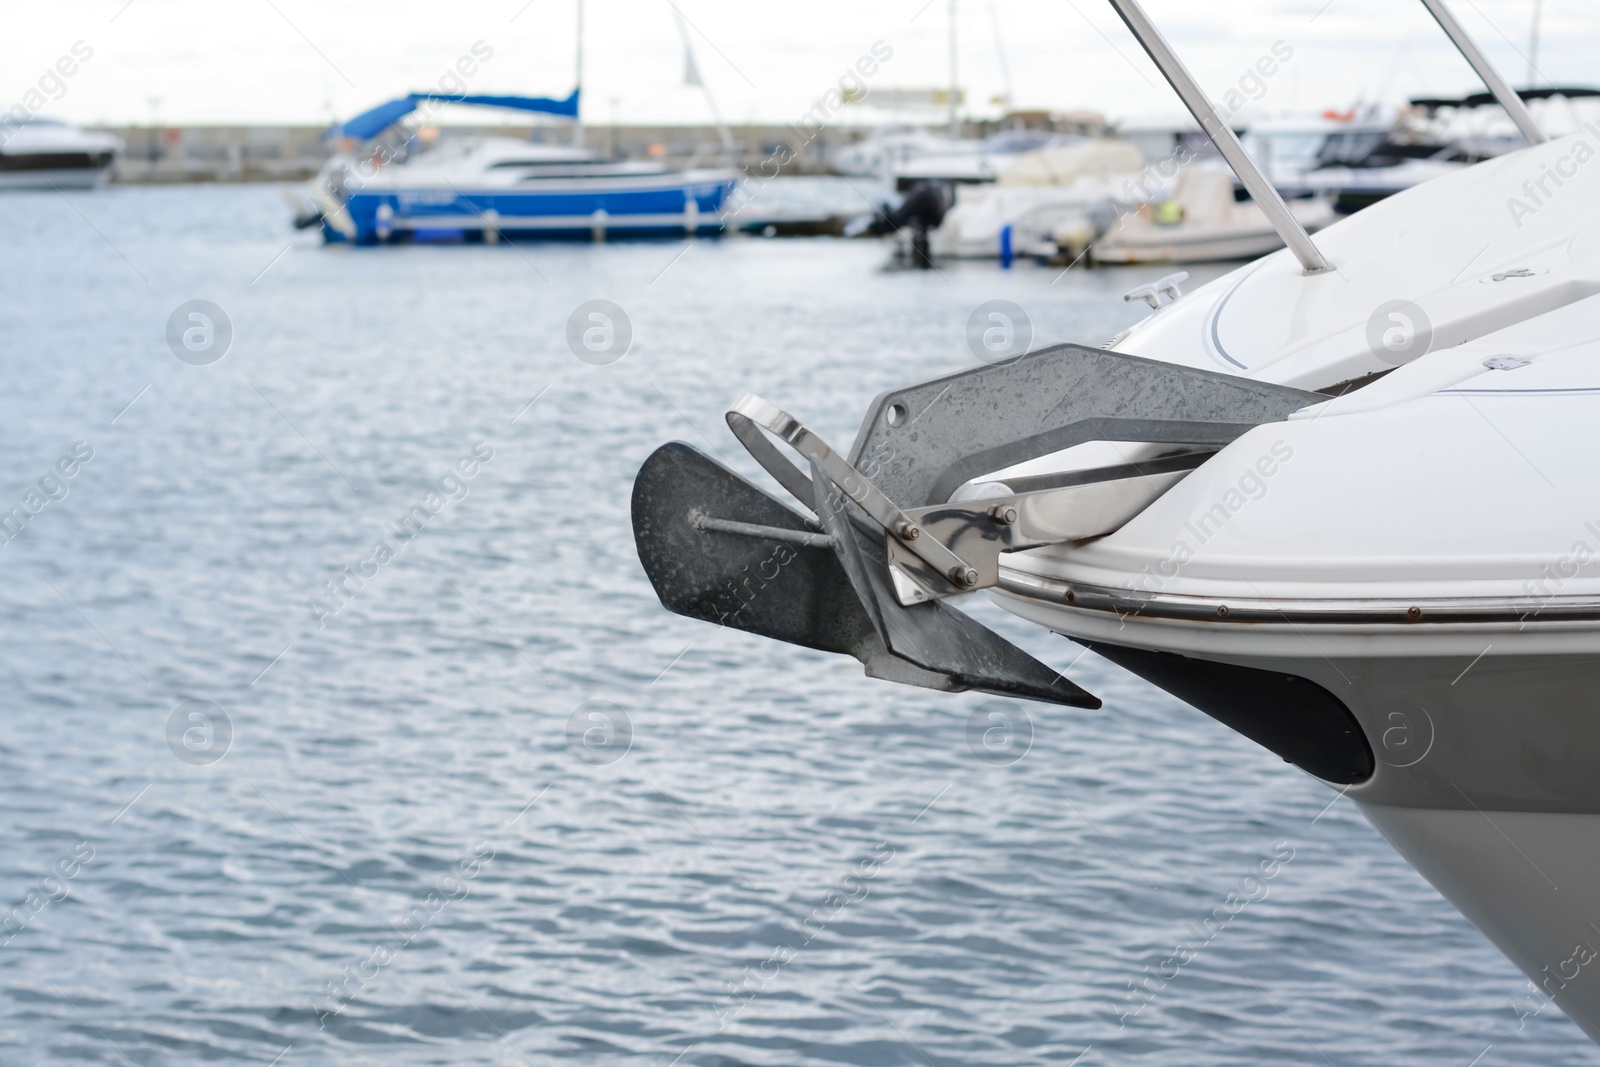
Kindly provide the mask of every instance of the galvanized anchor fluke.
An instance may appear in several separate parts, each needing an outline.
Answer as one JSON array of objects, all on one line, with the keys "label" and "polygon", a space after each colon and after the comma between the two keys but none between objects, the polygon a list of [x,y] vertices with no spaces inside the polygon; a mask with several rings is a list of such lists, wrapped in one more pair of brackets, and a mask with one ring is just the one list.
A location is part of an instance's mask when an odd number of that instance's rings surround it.
[{"label": "galvanized anchor fluke", "polygon": [[[633,524],[641,561],[662,603],[675,612],[808,647],[853,655],[871,676],[946,691],[974,690],[1083,707],[1098,707],[1096,698],[950,605],[950,598],[999,585],[1002,554],[1110,534],[1240,433],[1322,399],[1319,395],[1075,345],[1060,345],[883,394],[872,404],[848,459],[786,411],[757,396],[742,395],[725,415],[729,429],[799,506],[782,503],[687,444],[666,444],[647,460],[634,483]],[[1087,470],[1009,477],[1003,471],[1025,460],[1096,440],[1143,442],[1147,459]]]}]

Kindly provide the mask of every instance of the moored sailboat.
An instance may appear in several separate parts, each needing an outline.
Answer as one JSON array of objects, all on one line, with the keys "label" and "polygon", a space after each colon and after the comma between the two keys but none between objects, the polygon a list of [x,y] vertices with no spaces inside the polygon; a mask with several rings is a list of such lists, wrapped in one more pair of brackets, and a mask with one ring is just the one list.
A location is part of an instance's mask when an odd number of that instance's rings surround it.
[{"label": "moored sailboat", "polygon": [[[309,199],[296,221],[298,228],[319,225],[326,241],[364,244],[415,239],[474,239],[579,237],[598,241],[617,236],[690,236],[722,232],[724,211],[741,175],[729,166],[673,168],[662,162],[608,159],[583,145],[580,107],[582,95],[582,2],[578,6],[576,85],[566,98],[422,91],[381,104],[329,130],[327,136],[348,146],[329,161],[308,188]],[[500,136],[439,137],[437,127],[414,129],[402,125],[421,108],[430,111],[444,105],[503,109],[569,121],[573,130],[570,144],[550,145]]]}]

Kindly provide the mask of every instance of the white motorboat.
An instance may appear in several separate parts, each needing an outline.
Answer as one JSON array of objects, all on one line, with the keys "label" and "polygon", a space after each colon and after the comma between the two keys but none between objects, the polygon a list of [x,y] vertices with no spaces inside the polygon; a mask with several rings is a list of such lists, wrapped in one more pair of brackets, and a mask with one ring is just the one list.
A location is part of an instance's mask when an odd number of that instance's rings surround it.
[{"label": "white motorboat", "polygon": [[1288,198],[1311,196],[1328,199],[1340,213],[1350,214],[1404,189],[1458,170],[1481,157],[1470,155],[1454,143],[1434,140],[1401,127],[1396,115],[1373,110],[1363,115],[1265,119],[1253,124],[1240,140],[1277,188]]},{"label": "white motorboat", "polygon": [[[1100,264],[1185,263],[1252,259],[1283,247],[1283,240],[1261,207],[1252,201],[1236,201],[1232,176],[1207,166],[1193,165],[1181,170],[1169,197],[1136,205],[1120,205],[1115,222],[1086,244],[1091,257]],[[1335,220],[1334,208],[1326,198],[1290,200],[1287,205],[1303,229],[1315,233]],[[1081,228],[1058,229],[1050,235],[1052,245],[1074,259],[1087,242]]]},{"label": "white motorboat", "polygon": [[994,182],[1021,158],[1038,150],[1080,143],[1086,138],[1073,134],[1060,134],[1030,129],[1009,129],[992,135],[978,142],[952,142],[949,150],[922,153],[894,166],[892,173],[896,188],[903,192],[925,182],[942,182],[962,184],[978,184]]},{"label": "white motorboat", "polygon": [[97,187],[106,181],[118,155],[124,147],[122,140],[114,135],[88,131],[57,121],[34,116],[24,119],[0,118],[0,189],[84,189]]},{"label": "white motorboat", "polygon": [[[1156,166],[1167,159],[1186,160],[1201,158],[1216,158],[1216,152],[1208,137],[1191,116],[1162,113],[1127,116],[1116,120],[1111,127],[1116,137],[1129,142],[1139,149],[1147,164]],[[1245,128],[1235,127],[1242,137]]]},{"label": "white motorboat", "polygon": [[[1324,199],[1340,214],[1350,214],[1388,196],[1506,150],[1502,144],[1494,151],[1481,151],[1446,130],[1444,122],[1416,122],[1413,111],[1402,115],[1379,108],[1352,109],[1348,112],[1257,119],[1234,128],[1246,150],[1286,200]],[[1147,119],[1121,122],[1117,134],[1137,144],[1153,166],[1170,159],[1183,161],[1185,166],[1213,167],[1220,163],[1211,144],[1197,144],[1195,138],[1205,138],[1194,123]],[[1435,100],[1419,102],[1447,109],[1460,101]]]},{"label": "white motorboat", "polygon": [[1519,126],[1529,145],[1402,192],[1309,237],[1134,0],[1110,0],[1279,231],[1287,247],[1185,295],[1173,279],[1147,293],[1152,315],[1109,345],[992,350],[993,362],[886,393],[872,403],[852,450],[841,454],[772,403],[744,396],[728,414],[729,428],[799,505],[784,504],[686,444],[667,444],[647,461],[634,484],[633,520],[640,557],[662,603],[682,614],[861,659],[872,678],[1092,707],[1099,700],[950,605],[957,595],[987,588],[1006,610],[1090,647],[1263,745],[1262,774],[1282,757],[1357,803],[1374,826],[1592,1038],[1600,1031],[1600,927],[1591,905],[1600,891],[1600,723],[1600,466],[1579,446],[1600,414],[1600,194],[1595,129],[1549,140],[1440,0],[1422,0]]},{"label": "white motorboat", "polygon": [[[1490,93],[1481,92],[1454,97],[1420,97],[1409,100],[1410,108],[1403,124],[1423,140],[1454,146],[1470,161],[1493,157],[1518,148],[1523,143],[1520,131]],[[1582,131],[1587,124],[1600,120],[1600,88],[1565,85],[1521,89],[1516,92],[1540,127],[1548,136],[1559,136]]]},{"label": "white motorboat", "polygon": [[834,173],[850,177],[870,177],[888,180],[892,178],[896,168],[907,166],[925,156],[946,156],[965,153],[976,153],[981,142],[974,140],[959,140],[922,130],[894,128],[876,132],[860,140],[834,147],[828,154],[829,164]]},{"label": "white motorboat", "polygon": [[1081,139],[1063,146],[1041,149],[1017,156],[992,185],[956,184],[954,202],[937,229],[930,234],[931,252],[940,257],[994,258],[1002,255],[1002,244],[1008,239],[1013,249],[1026,249],[1065,231],[1092,231],[1090,213],[1099,205],[1138,186],[1145,161],[1137,149],[1125,141]]}]

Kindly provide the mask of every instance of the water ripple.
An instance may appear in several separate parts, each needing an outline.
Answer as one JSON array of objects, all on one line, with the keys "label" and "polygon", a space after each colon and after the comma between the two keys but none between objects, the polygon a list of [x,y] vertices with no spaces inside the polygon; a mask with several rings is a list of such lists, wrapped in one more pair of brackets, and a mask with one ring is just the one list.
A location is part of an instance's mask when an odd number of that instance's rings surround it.
[{"label": "water ripple", "polygon": [[[1041,337],[1099,342],[1139,313],[1115,297],[1160,270],[1088,273],[952,265],[940,273],[885,273],[873,241],[702,242],[654,284],[677,244],[330,250],[303,236],[256,286],[249,282],[287,241],[277,195],[267,188],[110,189],[84,202],[109,240],[151,278],[147,286],[58,198],[8,194],[0,215],[16,241],[0,267],[5,288],[2,509],[9,509],[73,441],[90,442],[95,458],[2,554],[8,730],[0,742],[0,887],[14,920],[0,947],[0,1058],[7,1062],[371,1064],[547,1063],[696,1065],[1355,1064],[1491,1064],[1592,1065],[1593,1048],[1552,1006],[1518,1023],[1526,982],[1344,803],[1285,764],[1090,654],[1072,672],[1107,703],[1099,712],[1029,706],[1035,746],[1013,767],[987,767],[968,752],[965,723],[984,701],[867,682],[856,664],[675,617],[658,607],[633,553],[627,511],[632,474],[659,441],[682,438],[761,478],[720,427],[723,404],[744,389],[772,397],[840,444],[879,390],[966,364],[965,316],[999,295],[1026,306]],[[195,297],[217,301],[235,323],[234,349],[210,368],[179,363],[164,348],[166,316]],[[566,316],[597,296],[620,303],[635,324],[635,349],[614,366],[587,366],[565,349]],[[567,750],[567,718],[592,699],[625,711],[632,747],[616,762],[589,766]],[[214,701],[229,717],[232,747],[212,765],[176,758],[168,718],[187,700]],[[411,540],[392,529],[480,441],[494,454]],[[978,604],[982,618],[1057,667],[1073,662],[1074,647]],[[1293,854],[1236,914],[1224,902],[1264,860]],[[378,541],[393,558],[360,576]]]}]

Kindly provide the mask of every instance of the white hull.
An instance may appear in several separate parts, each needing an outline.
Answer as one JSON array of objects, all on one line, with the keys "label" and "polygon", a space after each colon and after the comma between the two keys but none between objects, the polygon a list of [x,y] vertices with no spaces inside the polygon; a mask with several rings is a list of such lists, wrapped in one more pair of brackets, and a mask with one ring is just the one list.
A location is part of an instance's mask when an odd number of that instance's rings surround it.
[{"label": "white hull", "polygon": [[[1369,779],[1343,789],[1394,847],[1591,1037],[1600,1040],[1600,876],[1600,718],[1593,713],[1600,675],[1600,604],[1588,619],[1491,623],[1403,623],[1407,606],[1396,605],[1394,623],[1319,621],[1308,615],[1280,615],[1278,622],[1159,618],[1068,606],[1063,585],[1015,574],[999,601],[1009,611],[1120,657],[1126,649],[1151,650],[1194,660],[1239,666],[1315,682],[1348,708],[1371,743],[1377,761]],[[1259,770],[1267,774],[1278,758],[1264,751]]]},{"label": "white hull", "polygon": [[1016,253],[1053,241],[1082,248],[1096,233],[1091,217],[1097,211],[1109,211],[1113,198],[1131,195],[1140,188],[1143,162],[1134,146],[1121,141],[1086,141],[1016,156],[999,184],[956,186],[954,203],[939,227],[930,234],[930,249],[935,256],[961,258],[995,258],[1002,255],[1002,234],[1009,228],[1011,248]]},{"label": "white hull", "polygon": [[1063,189],[1043,189],[994,187],[958,189],[956,203],[939,228],[930,233],[930,250],[937,258],[996,258],[1001,255],[1002,231],[1010,226],[1012,249],[1018,253],[1064,232],[1080,233],[1084,242],[1094,235],[1089,215],[1096,205],[1107,200],[1112,186],[1090,177]]},{"label": "white hull", "polygon": [[0,172],[0,190],[73,190],[93,189],[105,184],[109,178],[110,166],[98,169],[78,168],[71,169],[14,171],[9,173]]},{"label": "white hull", "polygon": [[1282,240],[1270,226],[1247,227],[1243,232],[1208,232],[1161,234],[1153,235],[1148,240],[1096,243],[1091,254],[1097,263],[1126,264],[1191,263],[1251,259],[1267,254],[1282,247]]},{"label": "white hull", "polygon": [[34,116],[18,121],[8,113],[0,118],[0,191],[16,190],[89,189],[104,183],[124,146],[120,138],[107,134],[87,131],[55,121]]},{"label": "white hull", "polygon": [[965,184],[984,184],[1002,180],[1030,157],[1038,153],[1085,143],[1085,138],[1016,129],[1003,131],[979,142],[952,141],[942,150],[919,152],[892,166],[892,176],[898,188],[903,190],[923,181],[938,181]]},{"label": "white hull", "polygon": [[967,151],[976,154],[979,142],[958,142],[948,138],[924,132],[907,131],[878,135],[835,148],[829,155],[829,164],[834,173],[844,176],[891,179],[896,168],[907,167],[925,156],[946,156]]},{"label": "white hull", "polygon": [[[1128,212],[1092,243],[1091,254],[1096,262],[1110,264],[1188,263],[1256,258],[1283,247],[1282,238],[1255,202],[1235,202],[1232,180],[1222,172],[1206,168],[1190,168],[1179,175],[1171,200],[1182,208],[1183,220],[1173,225],[1159,225],[1151,220],[1151,204]],[[1333,206],[1322,200],[1295,200],[1287,206],[1306,232],[1316,232],[1335,221]],[[1074,241],[1057,239],[1057,244],[1070,248]]]}]

